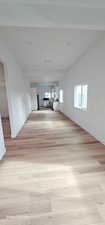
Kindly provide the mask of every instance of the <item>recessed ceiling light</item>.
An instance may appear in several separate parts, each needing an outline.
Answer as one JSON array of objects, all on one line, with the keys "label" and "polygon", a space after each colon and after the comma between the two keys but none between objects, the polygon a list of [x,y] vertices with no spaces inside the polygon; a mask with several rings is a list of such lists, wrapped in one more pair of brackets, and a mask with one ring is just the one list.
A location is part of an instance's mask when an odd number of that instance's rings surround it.
[{"label": "recessed ceiling light", "polygon": [[50,59],[45,59],[44,62],[47,63],[51,63],[53,61]]},{"label": "recessed ceiling light", "polygon": [[26,39],[25,44],[30,45],[32,45],[32,41],[27,40]]},{"label": "recessed ceiling light", "polygon": [[67,46],[71,46],[71,42],[69,41],[67,41],[66,44]]}]

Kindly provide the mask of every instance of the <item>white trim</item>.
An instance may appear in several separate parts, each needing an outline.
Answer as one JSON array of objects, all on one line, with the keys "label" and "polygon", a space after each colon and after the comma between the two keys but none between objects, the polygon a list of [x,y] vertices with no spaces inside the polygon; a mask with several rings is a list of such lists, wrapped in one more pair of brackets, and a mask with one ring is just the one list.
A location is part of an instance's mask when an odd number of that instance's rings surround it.
[{"label": "white trim", "polygon": [[4,146],[4,152],[2,152],[2,154],[0,156],[0,161],[3,159],[6,153],[6,148]]}]

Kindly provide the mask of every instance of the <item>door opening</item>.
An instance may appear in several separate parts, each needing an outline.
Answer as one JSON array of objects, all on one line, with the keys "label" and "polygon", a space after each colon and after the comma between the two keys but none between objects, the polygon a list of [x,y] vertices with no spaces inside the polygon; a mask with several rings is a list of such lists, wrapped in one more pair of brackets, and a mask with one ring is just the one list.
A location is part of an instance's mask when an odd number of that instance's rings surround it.
[{"label": "door opening", "polygon": [[8,102],[7,95],[6,84],[5,77],[4,66],[1,62],[0,65],[0,112],[2,124],[3,130],[4,138],[10,138],[11,136],[11,135],[10,121],[9,116]]}]

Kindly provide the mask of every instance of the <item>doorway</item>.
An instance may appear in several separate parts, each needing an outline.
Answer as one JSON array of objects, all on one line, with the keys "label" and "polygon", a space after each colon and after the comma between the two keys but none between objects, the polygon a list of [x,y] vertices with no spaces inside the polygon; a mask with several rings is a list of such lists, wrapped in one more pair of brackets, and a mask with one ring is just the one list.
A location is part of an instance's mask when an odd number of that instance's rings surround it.
[{"label": "doorway", "polygon": [[44,84],[40,84],[37,89],[37,92],[39,96],[39,109],[42,110],[52,110],[53,108],[53,104],[52,91],[52,87],[49,85]]},{"label": "doorway", "polygon": [[31,88],[32,104],[32,111],[41,110],[56,110],[59,104],[59,86],[57,82],[57,84],[55,83],[53,84],[52,82],[51,84],[45,83],[31,83]]},{"label": "doorway", "polygon": [[10,138],[11,136],[10,120],[9,116],[8,101],[7,97],[6,82],[5,77],[4,66],[1,62],[0,65],[0,112],[2,124],[3,130],[4,138]]}]

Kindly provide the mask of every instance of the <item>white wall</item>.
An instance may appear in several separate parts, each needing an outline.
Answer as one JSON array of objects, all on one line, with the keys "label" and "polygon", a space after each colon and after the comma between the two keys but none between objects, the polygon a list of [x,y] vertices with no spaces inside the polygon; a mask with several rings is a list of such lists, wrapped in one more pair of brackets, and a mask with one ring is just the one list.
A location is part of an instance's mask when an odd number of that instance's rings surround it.
[{"label": "white wall", "polygon": [[7,92],[8,102],[10,121],[11,125],[11,129],[12,137],[16,137],[16,136],[22,127],[29,114],[31,111],[31,107],[30,90],[28,82],[23,76],[21,69],[17,63],[14,57],[10,52],[7,47],[6,44],[5,45],[1,39],[0,41],[0,61],[5,64],[5,72],[6,82]]},{"label": "white wall", "polygon": [[[61,106],[61,111],[63,112],[74,121],[89,132],[99,140],[105,144],[105,40],[101,40],[103,41],[98,42],[96,46],[87,52],[87,53],[74,67],[73,65],[72,71],[69,71],[64,77],[61,83],[61,87],[63,87],[64,91],[64,102]],[[74,86],[79,84],[88,84],[88,106],[87,111],[82,111],[78,109],[74,109],[73,105],[74,97]]]},{"label": "white wall", "polygon": [[4,140],[2,127],[1,120],[1,115],[0,118],[0,161],[2,159],[6,151],[4,143]]}]

